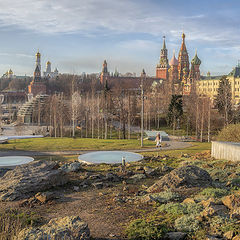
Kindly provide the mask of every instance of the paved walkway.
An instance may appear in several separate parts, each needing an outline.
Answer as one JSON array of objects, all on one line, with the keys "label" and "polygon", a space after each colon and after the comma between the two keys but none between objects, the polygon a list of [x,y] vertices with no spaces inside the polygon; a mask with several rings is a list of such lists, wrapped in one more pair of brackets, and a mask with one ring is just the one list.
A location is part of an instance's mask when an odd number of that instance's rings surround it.
[{"label": "paved walkway", "polygon": [[[80,155],[89,152],[98,151],[100,150],[87,150],[67,151],[46,151],[48,152],[42,151],[25,151],[17,150],[1,151],[0,149],[0,157],[5,156],[40,156],[59,155]],[[168,146],[162,148],[160,151],[164,150],[184,149],[185,148],[190,147],[192,144],[188,142],[168,141],[164,143],[168,144]],[[145,149],[140,149],[124,150],[122,151],[139,152],[148,152],[159,151],[159,150],[160,149],[152,148],[143,148]]]}]

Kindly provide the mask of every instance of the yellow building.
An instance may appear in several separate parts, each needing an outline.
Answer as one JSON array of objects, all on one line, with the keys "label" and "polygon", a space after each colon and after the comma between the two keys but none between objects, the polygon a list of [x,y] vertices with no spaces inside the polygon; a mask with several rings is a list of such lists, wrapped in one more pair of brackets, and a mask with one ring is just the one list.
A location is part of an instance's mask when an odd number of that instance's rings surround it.
[{"label": "yellow building", "polygon": [[[219,83],[222,76],[211,76],[208,72],[208,76],[204,77],[200,77],[202,78],[197,83],[197,91],[200,97],[201,96],[205,96],[209,97],[213,100],[216,99],[219,86]],[[239,104],[240,102],[240,65],[234,68],[233,71],[228,74],[227,77],[231,85],[232,91],[232,96],[233,104]]]}]

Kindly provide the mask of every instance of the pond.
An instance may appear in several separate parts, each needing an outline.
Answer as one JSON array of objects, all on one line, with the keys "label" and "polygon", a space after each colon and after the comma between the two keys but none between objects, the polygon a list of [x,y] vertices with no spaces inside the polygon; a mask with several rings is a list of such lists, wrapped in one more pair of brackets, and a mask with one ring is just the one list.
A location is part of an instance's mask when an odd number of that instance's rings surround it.
[{"label": "pond", "polygon": [[89,164],[102,164],[100,163],[113,164],[122,163],[122,158],[125,158],[125,161],[128,162],[133,162],[141,160],[143,157],[142,155],[135,153],[123,151],[98,151],[96,152],[92,152],[80,155],[78,158],[79,161],[82,162]]},{"label": "pond", "polygon": [[0,167],[12,167],[28,163],[33,161],[35,159],[31,157],[21,156],[6,156],[4,157],[0,157]]}]

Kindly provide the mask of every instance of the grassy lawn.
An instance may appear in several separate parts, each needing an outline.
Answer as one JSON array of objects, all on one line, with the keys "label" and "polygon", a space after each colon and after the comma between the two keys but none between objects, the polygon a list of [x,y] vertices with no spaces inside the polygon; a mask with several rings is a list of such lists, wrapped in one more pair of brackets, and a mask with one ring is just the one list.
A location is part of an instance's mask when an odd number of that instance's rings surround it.
[{"label": "grassy lawn", "polygon": [[[0,150],[15,150],[38,151],[56,151],[79,150],[101,150],[130,149],[136,149],[140,148],[140,140],[134,139],[128,140],[108,139],[106,140],[102,139],[80,138],[73,139],[73,138],[38,138],[34,139],[11,140],[8,144],[0,144]],[[144,142],[144,148],[151,148],[155,147],[155,142],[146,140]]]},{"label": "grassy lawn", "polygon": [[182,154],[188,154],[193,155],[197,153],[209,150],[211,150],[211,143],[207,143],[195,142],[194,141],[193,146],[186,148],[182,149],[170,150],[163,150],[156,152],[144,152],[140,154],[143,154],[145,156],[156,156],[158,153],[161,157],[161,155],[167,155],[173,157],[179,158]]}]

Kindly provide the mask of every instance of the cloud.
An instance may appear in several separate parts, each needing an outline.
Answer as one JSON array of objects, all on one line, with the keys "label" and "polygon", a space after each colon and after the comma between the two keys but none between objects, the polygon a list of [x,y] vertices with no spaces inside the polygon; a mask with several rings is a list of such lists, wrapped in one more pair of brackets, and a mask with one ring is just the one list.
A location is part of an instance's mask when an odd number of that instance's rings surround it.
[{"label": "cloud", "polygon": [[35,56],[21,53],[14,53],[0,52],[0,56],[16,57],[23,58],[29,58],[33,59],[34,57]]},{"label": "cloud", "polygon": [[240,32],[229,25],[236,22],[230,15],[220,11],[216,13],[197,11],[194,6],[188,6],[189,12],[177,11],[180,6],[176,4],[175,12],[171,9],[171,4],[166,5],[152,2],[154,1],[132,0],[123,0],[119,1],[107,0],[23,0],[0,0],[0,26],[5,27],[10,26],[45,34],[72,33],[80,33],[88,36],[95,37],[100,34],[104,35],[122,33],[144,33],[156,36],[166,35],[179,38],[183,29],[185,30],[189,41],[194,41],[221,42],[226,40],[233,36],[232,42],[240,41],[237,36]]}]

